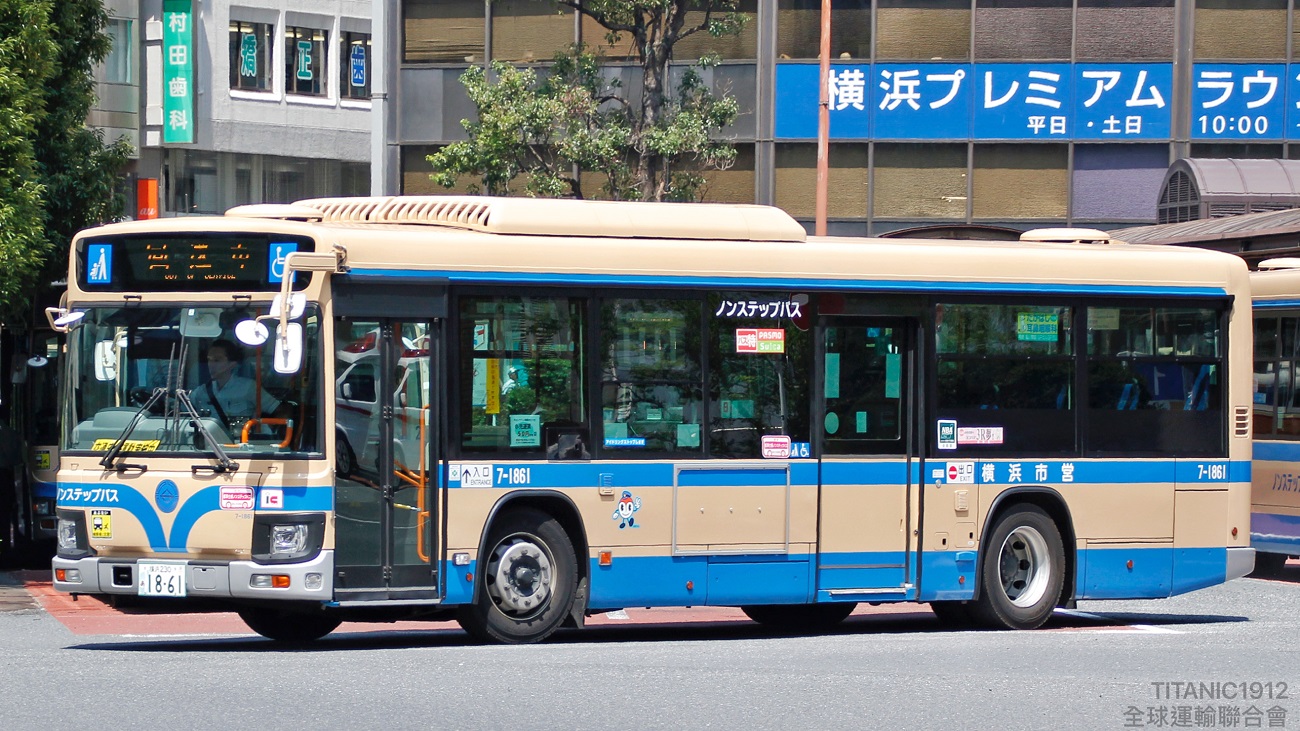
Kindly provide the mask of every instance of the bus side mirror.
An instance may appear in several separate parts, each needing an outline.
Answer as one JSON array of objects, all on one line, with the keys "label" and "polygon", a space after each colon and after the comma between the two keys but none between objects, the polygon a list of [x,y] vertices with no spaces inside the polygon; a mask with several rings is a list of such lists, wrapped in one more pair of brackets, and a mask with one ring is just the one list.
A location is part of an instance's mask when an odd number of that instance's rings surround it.
[{"label": "bus side mirror", "polygon": [[117,377],[117,349],[113,340],[102,340],[95,343],[94,352],[94,368],[96,381],[106,382],[115,381]]},{"label": "bus side mirror", "polygon": [[297,373],[301,368],[303,352],[303,331],[300,323],[287,323],[287,331],[281,332],[278,325],[275,339],[274,360],[274,369],[277,373],[286,374]]}]

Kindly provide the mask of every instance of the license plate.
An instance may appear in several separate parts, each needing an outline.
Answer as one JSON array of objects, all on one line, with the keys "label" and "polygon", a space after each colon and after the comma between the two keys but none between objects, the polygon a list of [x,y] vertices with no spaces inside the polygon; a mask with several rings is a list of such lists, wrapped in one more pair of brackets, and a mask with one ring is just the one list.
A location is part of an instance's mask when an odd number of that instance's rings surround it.
[{"label": "license plate", "polygon": [[137,592],[139,596],[185,597],[186,593],[185,574],[186,564],[182,563],[147,562],[137,562]]}]

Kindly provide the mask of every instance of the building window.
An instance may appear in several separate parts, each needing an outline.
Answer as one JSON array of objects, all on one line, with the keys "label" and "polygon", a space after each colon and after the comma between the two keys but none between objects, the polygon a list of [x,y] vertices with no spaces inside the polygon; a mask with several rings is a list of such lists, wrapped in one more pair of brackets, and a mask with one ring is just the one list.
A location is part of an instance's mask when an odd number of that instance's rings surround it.
[{"label": "building window", "polygon": [[966,59],[970,58],[971,26],[970,2],[966,0],[878,0],[876,59],[905,60],[937,60]]},{"label": "building window", "polygon": [[1019,145],[1015,144],[980,144],[974,146],[972,215],[976,220],[1065,219],[1068,207],[1068,150],[1066,145],[1054,144]]},{"label": "building window", "polygon": [[327,92],[325,80],[327,31],[317,29],[288,26],[285,30],[285,89],[287,94],[314,96],[325,96]]},{"label": "building window", "polygon": [[[814,59],[819,57],[820,33],[820,0],[778,0],[778,13],[777,51],[779,59]],[[831,57],[839,59],[869,59],[871,55],[871,0],[836,0],[832,3],[831,18]]]},{"label": "building window", "polygon": [[258,91],[272,91],[271,58],[273,43],[272,32],[274,27],[270,24],[239,21],[231,21],[229,28],[229,65],[230,89],[236,89]]},{"label": "building window", "polygon": [[[831,144],[829,153],[828,216],[833,219],[866,219],[869,193],[869,149],[867,144],[859,143],[838,142]],[[775,204],[797,218],[813,218],[815,214],[816,164],[816,143],[780,143],[775,146]]]},{"label": "building window", "polygon": [[340,99],[369,99],[371,85],[372,43],[370,34],[357,32],[343,31],[341,35],[340,76]]},{"label": "building window", "polygon": [[[976,0],[974,31],[975,60],[1071,59],[1073,0]],[[1008,28],[1016,28],[1014,33],[1007,33]]]},{"label": "building window", "polygon": [[1282,60],[1286,58],[1287,46],[1287,0],[1196,0],[1195,6],[1193,52],[1195,60]]},{"label": "building window", "polygon": [[484,57],[486,33],[485,6],[482,0],[404,0],[402,14],[404,30],[402,60],[408,63],[481,63]]},{"label": "building window", "polygon": [[107,34],[111,40],[111,49],[104,61],[104,79],[105,83],[129,84],[133,83],[132,62],[133,48],[132,21],[128,19],[111,18],[106,29]]}]

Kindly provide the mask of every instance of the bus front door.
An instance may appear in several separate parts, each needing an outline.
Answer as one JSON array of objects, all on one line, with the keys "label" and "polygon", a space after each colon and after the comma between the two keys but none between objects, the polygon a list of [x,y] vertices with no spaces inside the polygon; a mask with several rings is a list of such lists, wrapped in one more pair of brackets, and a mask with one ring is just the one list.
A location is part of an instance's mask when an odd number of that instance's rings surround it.
[{"label": "bus front door", "polygon": [[339,316],[335,328],[335,461],[336,473],[335,590],[339,599],[434,598],[437,592],[435,548],[436,482],[436,426],[434,394],[439,322]]},{"label": "bus front door", "polygon": [[867,601],[913,597],[914,545],[911,524],[915,521],[918,470],[915,410],[918,406],[916,367],[916,320],[890,317],[825,317],[820,328],[823,370],[820,436],[822,453],[819,522],[819,560],[817,584],[818,600]]}]

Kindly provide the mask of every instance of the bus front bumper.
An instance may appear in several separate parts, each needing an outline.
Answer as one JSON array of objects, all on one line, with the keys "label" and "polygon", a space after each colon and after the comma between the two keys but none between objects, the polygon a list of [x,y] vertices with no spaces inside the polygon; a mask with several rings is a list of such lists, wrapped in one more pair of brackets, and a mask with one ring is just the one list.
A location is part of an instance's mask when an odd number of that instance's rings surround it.
[{"label": "bus front bumper", "polygon": [[182,591],[162,598],[260,599],[328,601],[332,599],[333,551],[324,550],[311,560],[299,563],[266,565],[247,561],[220,562],[159,559],[129,559],[98,557],[71,559],[56,556],[52,561],[54,589],[74,594],[142,595],[138,585],[141,565],[150,563],[182,565],[184,579]]}]

